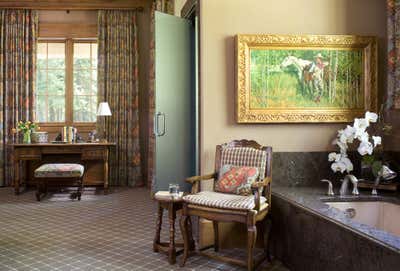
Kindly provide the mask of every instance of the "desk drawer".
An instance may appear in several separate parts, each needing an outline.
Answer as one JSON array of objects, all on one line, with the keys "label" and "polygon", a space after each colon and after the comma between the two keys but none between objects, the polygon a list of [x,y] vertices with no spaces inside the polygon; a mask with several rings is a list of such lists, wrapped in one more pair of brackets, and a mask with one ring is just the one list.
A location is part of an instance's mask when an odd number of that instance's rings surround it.
[{"label": "desk drawer", "polygon": [[45,154],[78,154],[82,153],[82,149],[80,147],[76,146],[71,147],[57,146],[53,146],[51,147],[42,147],[42,153]]},{"label": "desk drawer", "polygon": [[107,150],[103,148],[91,148],[89,149],[83,149],[82,154],[82,160],[101,160],[105,159],[107,154]]},{"label": "desk drawer", "polygon": [[41,154],[40,149],[34,148],[17,148],[15,152],[15,158],[21,160],[40,160],[41,158]]}]

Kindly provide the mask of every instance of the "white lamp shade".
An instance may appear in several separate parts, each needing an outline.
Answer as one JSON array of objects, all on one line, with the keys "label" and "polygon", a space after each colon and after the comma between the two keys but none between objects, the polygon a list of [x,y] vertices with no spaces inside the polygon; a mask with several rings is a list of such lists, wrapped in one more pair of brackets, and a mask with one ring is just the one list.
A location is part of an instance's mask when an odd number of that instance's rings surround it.
[{"label": "white lamp shade", "polygon": [[99,103],[99,104],[97,112],[97,116],[110,116],[112,115],[108,102],[103,102]]}]

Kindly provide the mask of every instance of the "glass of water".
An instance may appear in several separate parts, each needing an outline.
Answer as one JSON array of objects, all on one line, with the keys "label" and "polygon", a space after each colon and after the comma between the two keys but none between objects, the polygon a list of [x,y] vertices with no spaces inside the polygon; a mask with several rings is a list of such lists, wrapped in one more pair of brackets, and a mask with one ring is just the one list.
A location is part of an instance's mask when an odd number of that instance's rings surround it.
[{"label": "glass of water", "polygon": [[169,184],[169,193],[172,195],[170,196],[177,197],[179,194],[179,184]]}]

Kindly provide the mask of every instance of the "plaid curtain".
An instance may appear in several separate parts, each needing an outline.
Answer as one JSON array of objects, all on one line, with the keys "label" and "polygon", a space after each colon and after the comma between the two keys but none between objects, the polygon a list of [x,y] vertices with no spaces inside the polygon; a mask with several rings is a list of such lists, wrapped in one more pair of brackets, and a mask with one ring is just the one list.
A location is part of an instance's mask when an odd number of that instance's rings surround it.
[{"label": "plaid curtain", "polygon": [[110,183],[113,185],[120,185],[139,186],[143,184],[141,168],[141,163],[139,137],[139,109],[138,68],[138,53],[136,11],[108,10],[101,10],[98,14],[98,96],[99,102],[105,101],[109,103],[112,113],[112,117],[106,117],[105,125],[100,119],[98,128],[101,132],[105,127],[107,140],[117,143],[116,150],[111,152],[110,157]]},{"label": "plaid curtain", "polygon": [[387,10],[388,18],[387,22],[388,40],[388,83],[387,104],[388,108],[400,109],[400,0],[387,0]]},{"label": "plaid curtain", "polygon": [[148,135],[149,140],[147,158],[147,185],[150,189],[154,183],[155,155],[155,137],[153,131],[153,119],[155,111],[155,11],[158,11],[173,15],[174,13],[174,0],[153,0],[151,9],[150,32],[150,49],[149,72],[149,80],[148,95],[149,99],[148,130]]},{"label": "plaid curtain", "polygon": [[38,29],[38,16],[36,11],[28,10],[0,10],[0,157],[0,186],[11,184],[13,173],[11,161],[12,157],[11,148],[7,145],[13,141],[12,128],[14,128],[19,120],[34,120],[34,100],[36,57],[36,45]]}]

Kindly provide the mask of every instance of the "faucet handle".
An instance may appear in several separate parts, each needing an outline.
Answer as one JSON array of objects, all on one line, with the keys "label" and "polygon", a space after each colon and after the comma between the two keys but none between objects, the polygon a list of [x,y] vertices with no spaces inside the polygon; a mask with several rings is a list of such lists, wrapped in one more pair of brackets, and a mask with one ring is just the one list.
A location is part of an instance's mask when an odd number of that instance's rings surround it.
[{"label": "faucet handle", "polygon": [[351,174],[349,174],[345,176],[348,178],[349,178],[353,185],[353,187],[352,194],[355,195],[359,195],[358,186],[357,188],[358,182],[358,178]]},{"label": "faucet handle", "polygon": [[328,190],[327,195],[329,196],[333,196],[335,195],[333,191],[333,187],[332,182],[326,179],[319,180],[322,182],[327,182],[328,184]]}]

